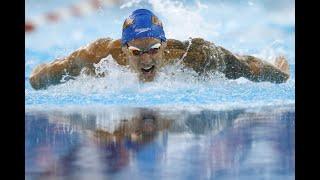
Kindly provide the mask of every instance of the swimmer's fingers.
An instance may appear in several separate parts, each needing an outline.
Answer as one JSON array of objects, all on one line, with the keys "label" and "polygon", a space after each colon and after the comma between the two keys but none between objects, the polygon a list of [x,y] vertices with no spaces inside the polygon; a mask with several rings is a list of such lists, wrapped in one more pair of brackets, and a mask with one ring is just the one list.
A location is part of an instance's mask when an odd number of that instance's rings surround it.
[{"label": "swimmer's fingers", "polygon": [[290,71],[289,73],[289,65],[287,59],[282,55],[281,55],[277,57],[275,61],[275,66],[281,70],[283,72],[289,75]]}]

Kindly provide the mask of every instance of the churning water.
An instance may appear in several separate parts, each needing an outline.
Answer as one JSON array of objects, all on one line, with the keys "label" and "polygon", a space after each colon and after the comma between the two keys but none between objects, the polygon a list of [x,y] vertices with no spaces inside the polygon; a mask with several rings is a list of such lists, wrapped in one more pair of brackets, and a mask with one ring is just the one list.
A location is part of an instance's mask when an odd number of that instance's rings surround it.
[{"label": "churning water", "polygon": [[[245,2],[229,1],[197,1],[147,0],[126,1],[120,6],[105,8],[82,18],[72,18],[58,23],[40,27],[37,31],[26,36],[25,80],[26,84],[25,91],[26,97],[25,102],[28,107],[41,105],[52,106],[92,104],[97,105],[127,105],[134,106],[183,105],[221,106],[222,104],[227,108],[231,106],[277,104],[293,104],[295,99],[295,72],[294,67],[295,63],[294,46],[294,1],[249,1]],[[190,37],[202,37],[235,53],[254,55],[272,63],[277,55],[283,54],[288,58],[290,66],[291,76],[287,83],[279,84],[274,84],[267,82],[255,83],[242,78],[235,80],[228,80],[220,75],[213,75],[205,80],[200,80],[194,76],[194,72],[190,70],[182,72],[179,64],[162,70],[155,82],[142,84],[138,82],[136,76],[127,69],[119,66],[109,57],[109,62],[105,64],[108,76],[104,78],[98,78],[82,76],[60,85],[50,87],[46,90],[35,91],[31,88],[28,79],[33,68],[40,63],[45,63],[69,54],[73,51],[101,37],[110,37],[115,39],[121,37],[121,28],[124,19],[136,8],[149,8],[162,19],[167,38],[175,38],[181,40],[186,40]],[[67,2],[58,0],[49,2],[27,1],[26,6],[26,17],[33,17],[58,7],[68,6],[76,1]]]},{"label": "churning water", "polygon": [[[295,161],[295,52],[295,37],[294,0],[252,0],[246,1],[224,0],[184,0],[180,1],[168,0],[124,0],[119,6],[107,7],[80,18],[75,17],[58,23],[39,27],[35,32],[26,35],[25,64],[25,103],[26,107],[25,122],[25,171],[26,179],[241,179],[294,179]],[[207,78],[197,78],[194,71],[186,69],[182,70],[179,64],[163,68],[158,78],[152,83],[139,83],[135,74],[126,68],[116,64],[110,56],[101,61],[100,67],[109,75],[103,78],[88,77],[83,75],[59,85],[51,86],[45,90],[32,90],[28,80],[31,72],[38,64],[46,63],[69,54],[73,51],[101,37],[120,38],[123,20],[136,8],[147,8],[152,10],[163,22],[167,38],[186,40],[190,37],[202,37],[235,53],[253,55],[272,63],[277,55],[285,55],[289,60],[291,77],[286,83],[274,84],[267,82],[254,83],[242,78],[230,81],[220,74],[214,74]],[[26,5],[26,17],[31,18],[49,11],[74,4],[77,0],[59,0],[45,1],[27,0]]]}]

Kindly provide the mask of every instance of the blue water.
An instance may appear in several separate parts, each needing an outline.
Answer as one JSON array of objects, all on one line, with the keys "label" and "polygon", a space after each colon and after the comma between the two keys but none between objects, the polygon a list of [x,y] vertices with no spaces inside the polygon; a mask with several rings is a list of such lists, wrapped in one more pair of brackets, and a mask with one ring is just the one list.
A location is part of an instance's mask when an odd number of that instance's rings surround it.
[{"label": "blue water", "polygon": [[56,109],[52,111],[45,111],[34,110],[26,113],[26,143],[25,147],[26,161],[26,179],[33,179],[156,179],[230,179],[249,180],[260,179],[281,180],[294,179],[295,161],[295,113],[293,107],[273,107],[254,109],[238,109],[226,111],[218,111],[206,109],[189,111],[185,109],[181,110],[168,109],[136,108],[103,108],[92,110],[85,107],[78,109]]},{"label": "blue water", "polygon": [[[104,8],[80,18],[74,17],[54,24],[38,27],[36,31],[26,35],[25,44],[25,165],[25,175],[27,179],[231,179],[247,180],[264,179],[295,179],[295,157],[295,39],[294,0],[252,0],[246,1],[224,0],[184,0],[180,1],[168,0],[123,0],[120,5]],[[101,37],[120,38],[123,20],[136,8],[147,8],[153,10],[163,22],[167,38],[186,40],[190,37],[202,37],[235,53],[253,55],[272,63],[277,55],[286,55],[290,65],[290,78],[286,83],[274,84],[267,82],[254,83],[243,78],[228,80],[220,74],[213,74],[206,78],[195,78],[195,71],[189,70],[182,72],[179,64],[162,69],[158,78],[152,83],[140,83],[134,74],[124,67],[120,67],[110,58],[100,66],[107,71],[108,76],[100,78],[81,76],[60,85],[52,86],[45,90],[33,90],[28,81],[31,72],[38,64],[50,62],[55,59],[63,57],[75,50]],[[30,0],[26,2],[26,19],[33,18],[44,13],[79,2],[75,0],[49,0],[45,1]]]},{"label": "blue water", "polygon": [[[57,23],[39,27],[36,32],[26,35],[25,65],[26,71],[25,103],[27,107],[46,106],[100,105],[157,106],[184,105],[198,105],[212,107],[223,105],[227,108],[241,106],[251,106],[271,104],[294,104],[295,98],[295,40],[294,1],[183,1],[161,0],[142,0],[136,1],[123,2],[121,6],[107,7],[81,18],[74,17]],[[141,84],[129,70],[115,65],[112,61],[107,65],[109,77],[97,79],[92,77],[79,77],[64,84],[50,87],[46,90],[35,91],[30,86],[28,79],[32,69],[41,63],[45,63],[67,55],[73,51],[101,37],[119,38],[121,34],[121,27],[124,19],[133,9],[142,7],[152,9],[163,21],[167,37],[185,40],[189,37],[202,37],[226,48],[235,53],[254,55],[272,63],[277,55],[284,54],[289,60],[291,76],[287,83],[279,84],[274,84],[266,82],[254,83],[242,78],[235,80],[228,80],[218,75],[204,81],[193,77],[194,72],[190,70],[186,72],[180,72],[179,66],[165,69],[155,82],[145,84]],[[58,0],[45,2],[33,1],[26,2],[26,19],[35,17],[40,14],[62,7],[69,6],[76,1],[62,1]],[[174,76],[169,72],[176,72]]]}]

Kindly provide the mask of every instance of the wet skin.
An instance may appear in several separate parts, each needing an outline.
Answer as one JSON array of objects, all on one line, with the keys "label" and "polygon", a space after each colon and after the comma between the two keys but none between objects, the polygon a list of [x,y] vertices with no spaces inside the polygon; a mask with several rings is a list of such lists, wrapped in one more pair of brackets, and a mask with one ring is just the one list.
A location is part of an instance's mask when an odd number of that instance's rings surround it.
[{"label": "wet skin", "polygon": [[44,89],[51,85],[60,84],[63,77],[67,72],[70,77],[74,77],[79,76],[82,72],[88,75],[99,76],[96,72],[94,64],[98,63],[104,58],[110,55],[119,65],[126,66],[128,65],[133,71],[137,73],[139,79],[143,82],[153,81],[157,75],[160,68],[175,63],[177,59],[183,58],[182,64],[186,67],[193,69],[200,75],[206,75],[205,72],[219,71],[224,74],[229,79],[235,79],[243,77],[255,82],[267,81],[275,83],[282,83],[287,81],[290,76],[289,71],[289,65],[285,57],[278,57],[275,64],[271,64],[255,57],[246,55],[241,56],[235,55],[223,48],[201,38],[194,38],[190,41],[181,41],[173,39],[168,39],[160,44],[160,40],[152,38],[137,39],[130,42],[124,46],[121,45],[121,39],[113,40],[109,38],[101,38],[73,52],[70,55],[52,62],[38,65],[32,72],[30,76],[30,84],[35,89]]},{"label": "wet skin", "polygon": [[[127,45],[122,47],[123,52],[127,55],[128,59],[128,63],[132,70],[139,74],[138,75],[139,79],[145,82],[148,82],[153,81],[160,67],[161,67],[162,61],[164,54],[164,50],[166,46],[166,43],[154,38],[144,38],[142,39],[136,39],[132,41],[130,41]],[[154,47],[153,52],[145,52],[141,54],[134,54],[134,50],[148,51],[148,50],[153,47]],[[156,44],[161,43],[160,47]]]}]

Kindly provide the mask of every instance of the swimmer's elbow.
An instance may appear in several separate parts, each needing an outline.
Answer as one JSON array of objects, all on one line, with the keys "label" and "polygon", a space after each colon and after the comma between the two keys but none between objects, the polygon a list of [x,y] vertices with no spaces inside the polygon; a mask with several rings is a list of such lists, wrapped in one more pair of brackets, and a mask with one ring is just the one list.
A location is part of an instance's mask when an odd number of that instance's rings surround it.
[{"label": "swimmer's elbow", "polygon": [[34,76],[32,76],[29,78],[29,82],[32,88],[36,90],[42,89],[41,88],[41,87],[38,82]]},{"label": "swimmer's elbow", "polygon": [[35,75],[31,75],[29,79],[29,82],[32,88],[36,90],[44,89],[47,87],[42,83],[41,83],[40,79],[36,76]]},{"label": "swimmer's elbow", "polygon": [[291,76],[287,73],[283,73],[279,79],[280,80],[275,83],[279,83],[278,84],[287,82],[290,77]]},{"label": "swimmer's elbow", "polygon": [[277,74],[272,76],[268,76],[266,77],[261,79],[260,81],[269,81],[269,82],[277,84],[286,83],[290,77],[291,76],[287,73],[279,73],[281,74]]},{"label": "swimmer's elbow", "polygon": [[46,65],[47,64],[41,64],[37,66],[32,72],[29,78],[29,82],[32,88],[36,90],[43,89],[45,88],[45,84],[42,82],[44,79],[44,72]]}]

